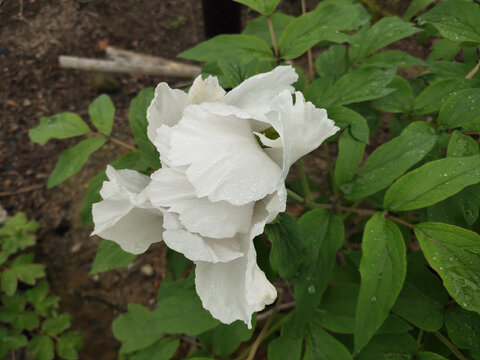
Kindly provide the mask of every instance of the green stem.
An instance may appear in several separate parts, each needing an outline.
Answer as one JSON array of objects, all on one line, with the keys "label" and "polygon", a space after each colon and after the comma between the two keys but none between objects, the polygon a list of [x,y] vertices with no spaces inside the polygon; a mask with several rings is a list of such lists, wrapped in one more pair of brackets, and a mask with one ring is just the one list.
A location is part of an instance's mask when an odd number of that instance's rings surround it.
[{"label": "green stem", "polygon": [[449,348],[455,355],[458,359],[463,360],[468,360],[468,359],[464,357],[456,347],[446,338],[438,331],[436,331],[432,333]]},{"label": "green stem", "polygon": [[[379,210],[365,209],[360,209],[352,207],[345,207],[340,205],[332,204],[320,204],[313,202],[307,200],[291,190],[287,188],[287,195],[299,203],[309,208],[313,209],[317,208],[338,210],[355,213],[366,216],[373,215],[379,212]],[[391,215],[384,211],[386,217],[396,222],[408,227],[412,229],[416,227],[412,224],[407,222],[397,217]]]},{"label": "green stem", "polygon": [[422,329],[420,329],[419,332],[417,339],[417,345],[420,349],[422,343],[424,332],[424,330]]},{"label": "green stem", "polygon": [[480,59],[477,64],[465,77],[466,79],[470,79],[473,78],[478,71],[479,69],[480,71]]},{"label": "green stem", "polygon": [[253,360],[255,357],[256,352],[261,343],[265,337],[270,326],[274,318],[278,312],[279,306],[282,303],[283,299],[283,292],[279,292],[279,295],[272,312],[271,314],[264,325],[261,331],[251,348],[248,356],[246,360]]},{"label": "green stem", "polygon": [[328,169],[331,181],[331,184],[335,198],[338,199],[339,195],[338,189],[336,185],[333,164],[331,154],[327,143],[325,142],[324,141],[323,146],[325,153],[328,166]]},{"label": "green stem", "polygon": [[276,39],[272,22],[270,16],[267,16],[267,21],[271,38],[274,52],[276,58],[278,58],[279,52],[278,54],[278,49]]},{"label": "green stem", "polygon": [[[291,312],[278,321],[268,329],[263,338],[267,338],[279,329],[284,322],[293,314],[294,310],[291,311]],[[245,359],[245,358],[250,351],[253,345],[253,344],[249,346],[240,354],[240,355],[235,358],[235,360],[240,360]]]},{"label": "green stem", "polygon": [[305,199],[308,202],[312,202],[313,200],[309,186],[308,181],[302,160],[300,158],[297,163],[297,167],[298,169],[301,182],[304,193]]},{"label": "green stem", "polygon": [[98,137],[103,137],[112,142],[116,144],[126,148],[132,151],[139,151],[137,150],[139,149],[134,146],[120,140],[104,134],[102,133],[97,132],[93,132],[89,134],[87,134],[87,137],[97,136]]}]

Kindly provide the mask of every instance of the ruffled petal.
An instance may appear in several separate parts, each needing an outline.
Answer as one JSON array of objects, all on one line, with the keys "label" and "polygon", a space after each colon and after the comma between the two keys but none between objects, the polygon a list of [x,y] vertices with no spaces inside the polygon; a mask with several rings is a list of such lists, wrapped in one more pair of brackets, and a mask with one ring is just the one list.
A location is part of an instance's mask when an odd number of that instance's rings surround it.
[{"label": "ruffled petal", "polygon": [[162,125],[172,126],[176,125],[181,118],[184,109],[187,103],[188,96],[184,91],[170,88],[167,83],[163,82],[155,88],[155,95],[150,105],[147,110],[147,118],[148,122],[147,133],[149,139],[153,144],[157,135],[156,130]]},{"label": "ruffled petal", "polygon": [[207,197],[214,202],[224,200],[238,206],[243,205],[263,198],[274,191],[281,172],[279,166],[266,155],[258,144],[248,121],[234,116],[221,116],[210,112],[201,106],[191,105],[186,108],[181,122],[172,130],[168,160],[175,166],[189,166],[186,174],[195,191],[197,197]]},{"label": "ruffled petal", "polygon": [[221,100],[224,96],[226,92],[223,88],[219,86],[218,80],[216,77],[208,76],[204,81],[200,74],[194,81],[189,91],[188,96],[187,104],[200,104],[204,102],[217,102]]},{"label": "ruffled petal", "polygon": [[[260,74],[250,77],[226,94],[222,101],[226,104],[234,106],[247,111],[251,114],[253,119],[261,120],[263,115],[270,111],[271,102],[279,92],[286,90],[293,94],[294,89],[291,85],[297,81],[298,77],[293,66],[279,66],[269,72]],[[255,127],[254,130],[258,131],[262,130]]]},{"label": "ruffled petal", "polygon": [[276,97],[272,103],[272,111],[267,116],[271,125],[279,134],[283,144],[283,167],[281,182],[283,183],[288,173],[290,166],[300,158],[315,149],[325,140],[336,133],[339,129],[332,120],[328,119],[326,110],[317,108],[310,102],[306,102],[301,92],[295,92],[296,101],[294,105],[290,91],[283,91]]},{"label": "ruffled petal", "polygon": [[115,212],[115,217],[110,218],[110,222],[109,226],[101,226],[107,222],[99,222],[99,226],[97,230],[97,222],[108,218],[107,212],[121,205],[117,202],[109,200],[105,200],[99,203],[93,204],[93,215],[96,225],[94,233],[105,239],[113,241],[120,245],[123,250],[135,254],[139,254],[145,252],[152,243],[158,242],[162,241],[163,223],[163,215],[158,209],[152,209],[131,207],[126,213],[119,211]]},{"label": "ruffled petal", "polygon": [[223,239],[216,239],[205,237],[187,230],[183,226],[179,221],[176,214],[166,213],[165,217],[163,238],[168,247],[185,255],[184,256],[193,261],[203,261],[211,263],[224,262],[229,262],[243,256],[242,248],[237,236],[233,238]]},{"label": "ruffled petal", "polygon": [[243,320],[251,329],[251,315],[255,312],[261,311],[267,305],[272,303],[276,297],[276,289],[267,279],[256,263],[256,253],[252,242],[247,234],[243,240],[246,252],[245,256],[227,263],[213,263],[200,261],[196,263],[196,289],[204,307],[216,318],[224,323],[229,324],[237,320]]},{"label": "ruffled petal", "polygon": [[95,226],[92,235],[96,234],[103,238],[117,242],[125,251],[137,254],[146,251],[151,243],[162,241],[163,221],[162,210],[154,208],[146,197],[145,190],[150,181],[149,177],[132,170],[115,170],[112,166],[107,166],[106,174],[109,180],[104,182],[100,193],[103,198],[101,202],[93,204],[92,213]]},{"label": "ruffled petal", "polygon": [[148,196],[153,205],[165,208],[169,208],[169,211],[179,214],[179,219],[182,224],[188,231],[200,234],[202,236],[219,239],[232,237],[237,233],[246,233],[249,231],[253,212],[254,202],[249,203],[241,206],[237,206],[225,201],[212,202],[207,197],[199,198],[195,195],[195,190],[188,180],[184,172],[179,172],[169,168],[161,168],[152,175],[152,180],[147,190]]}]

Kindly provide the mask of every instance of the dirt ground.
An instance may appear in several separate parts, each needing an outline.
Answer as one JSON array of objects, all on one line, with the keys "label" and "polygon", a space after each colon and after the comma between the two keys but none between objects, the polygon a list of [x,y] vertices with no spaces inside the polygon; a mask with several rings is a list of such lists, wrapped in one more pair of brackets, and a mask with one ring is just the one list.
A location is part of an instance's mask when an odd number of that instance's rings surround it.
[{"label": "dirt ground", "polygon": [[[93,157],[79,174],[62,185],[46,191],[45,183],[61,152],[74,144],[77,140],[53,140],[43,147],[33,143],[28,139],[28,129],[35,127],[40,117],[66,111],[75,112],[88,120],[87,106],[105,87],[98,74],[58,68],[58,55],[74,55],[86,57],[104,57],[102,48],[105,44],[171,59],[204,39],[200,0],[0,0],[0,204],[11,216],[22,210],[43,226],[38,232],[38,244],[35,248],[37,261],[47,264],[47,276],[51,286],[51,292],[61,296],[60,310],[73,314],[73,329],[83,332],[85,346],[79,358],[101,360],[116,359],[119,343],[113,338],[111,323],[130,301],[152,307],[158,286],[165,272],[164,249],[161,245],[153,246],[146,254],[142,255],[127,269],[117,270],[91,277],[88,276],[100,238],[89,236],[91,230],[80,226],[80,210],[89,179],[125,150],[115,145],[109,145]],[[185,80],[155,76],[112,75],[117,84],[110,94],[116,107],[115,121],[112,136],[127,142],[132,142],[128,121],[128,105],[141,88],[155,85],[161,81],[168,81],[172,87],[183,84]],[[297,15],[300,11],[300,1],[284,0],[289,12]],[[153,267],[153,273],[140,270],[146,266]],[[309,7],[313,8],[318,1],[309,1]]]}]

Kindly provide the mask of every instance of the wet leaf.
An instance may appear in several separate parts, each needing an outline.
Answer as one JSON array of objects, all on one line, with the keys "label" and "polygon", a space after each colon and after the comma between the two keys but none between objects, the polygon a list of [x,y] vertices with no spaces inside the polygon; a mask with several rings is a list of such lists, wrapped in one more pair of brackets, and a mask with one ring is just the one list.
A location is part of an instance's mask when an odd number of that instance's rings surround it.
[{"label": "wet leaf", "polygon": [[458,304],[467,310],[474,311],[480,314],[480,236],[476,233],[456,226],[439,223],[421,223],[416,226],[415,233],[426,259],[432,268],[439,274],[443,281],[444,286],[452,297],[456,300]]},{"label": "wet leaf", "polygon": [[465,89],[452,96],[445,102],[440,110],[438,118],[438,123],[440,128],[444,129],[461,128],[466,131],[475,131],[480,132],[480,88],[475,88],[471,89]]},{"label": "wet leaf", "polygon": [[419,18],[419,23],[423,24],[427,22],[436,27],[442,36],[453,41],[459,41],[480,43],[480,9],[479,5],[465,1],[459,0],[451,0],[453,1],[443,2]]},{"label": "wet leaf", "polygon": [[461,157],[456,158],[452,157],[438,160],[430,162],[406,174],[396,181],[388,190],[385,195],[384,202],[384,208],[399,211],[404,211],[422,208],[439,202],[458,192],[467,186],[480,182],[480,154],[475,156]]},{"label": "wet leaf", "polygon": [[378,212],[366,224],[362,242],[363,253],[360,265],[361,283],[355,318],[355,330],[354,334],[355,352],[357,353],[366,345],[388,316],[389,312],[402,288],[406,272],[406,260],[405,256],[406,250],[402,234],[396,225]]}]

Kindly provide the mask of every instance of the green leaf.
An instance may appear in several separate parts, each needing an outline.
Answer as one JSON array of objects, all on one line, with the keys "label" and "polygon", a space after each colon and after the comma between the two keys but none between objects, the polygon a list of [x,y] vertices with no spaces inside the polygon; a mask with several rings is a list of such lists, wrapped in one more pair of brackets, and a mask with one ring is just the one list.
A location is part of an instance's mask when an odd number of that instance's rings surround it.
[{"label": "green leaf", "polygon": [[361,5],[347,0],[328,0],[320,3],[314,11],[306,13],[292,21],[285,29],[280,37],[278,45],[281,54],[284,59],[292,59],[300,56],[310,48],[322,41],[328,41],[340,43],[348,41],[349,36],[341,31],[355,29],[368,22],[369,15]]},{"label": "green leaf", "polygon": [[147,131],[148,123],[146,113],[149,106],[154,96],[154,90],[151,88],[146,88],[139,92],[137,96],[131,101],[130,105],[129,118],[130,126],[134,135],[136,143],[145,162],[154,169],[161,168],[158,151],[148,138]]},{"label": "green leaf", "polygon": [[446,61],[427,61],[427,65],[429,69],[430,74],[435,78],[460,78],[464,79],[467,75],[472,69],[471,65],[465,63]]},{"label": "green leaf", "polygon": [[273,13],[278,4],[280,0],[233,0],[235,1],[246,5],[254,10],[255,10],[263,15],[267,16]]},{"label": "green leaf", "polygon": [[128,358],[131,360],[169,360],[175,353],[180,344],[180,340],[171,338],[164,338],[152,345],[147,348],[141,350],[134,355]]},{"label": "green leaf", "polygon": [[[84,203],[81,210],[81,226],[86,227],[93,225],[92,208],[93,203],[101,201],[102,199],[99,193],[104,181],[108,180],[104,170],[93,177],[90,181],[87,191],[86,191]],[[148,170],[148,165],[147,165],[138,151],[132,151],[115,160],[111,165],[117,170],[126,168],[142,172]]]},{"label": "green leaf", "polygon": [[409,54],[398,50],[386,50],[369,56],[369,57],[362,59],[358,62],[358,66],[367,66],[384,67],[403,68],[413,66],[427,66],[423,60],[416,58]]},{"label": "green leaf", "polygon": [[307,99],[311,101],[318,107],[327,107],[337,105],[343,105],[371,100],[383,97],[394,91],[394,89],[385,88],[393,79],[395,75],[395,69],[392,68],[384,70],[372,67],[366,67],[362,68],[358,68],[344,75],[335,83],[325,89],[325,79],[319,79],[312,82],[305,95]]},{"label": "green leaf", "polygon": [[[262,16],[255,19],[249,22],[245,28],[242,33],[246,35],[256,36],[266,42],[269,46],[273,46],[269,29],[266,17]],[[283,32],[285,28],[294,18],[294,17],[280,13],[273,13],[270,17],[274,31],[274,33],[277,37]]]},{"label": "green leaf", "polygon": [[[35,285],[36,279],[41,278],[45,276],[45,272],[44,270],[45,266],[42,264],[30,264],[32,263],[23,264],[20,262],[15,261],[12,265],[12,269],[15,273],[17,277],[20,281],[30,285]],[[16,259],[18,260],[20,258],[20,257]]]},{"label": "green leaf", "polygon": [[339,360],[352,360],[352,357],[344,345],[322,328],[316,317],[314,317],[307,329],[305,337],[305,352],[303,360],[328,360],[332,359]]},{"label": "green leaf", "polygon": [[426,259],[432,268],[439,274],[443,281],[444,286],[450,294],[463,308],[480,313],[480,255],[479,250],[480,236],[476,233],[456,226],[439,223],[420,223],[415,228],[415,233]]},{"label": "green leaf", "polygon": [[82,141],[73,147],[61,154],[57,163],[48,180],[47,188],[51,188],[58,185],[70,177],[78,172],[89,158],[91,154],[97,150],[106,142],[106,138],[100,137],[93,137]]},{"label": "green leaf", "polygon": [[116,339],[123,342],[120,352],[121,354],[133,352],[150,346],[163,337],[164,331],[162,327],[160,327],[156,316],[141,305],[135,304],[128,304],[128,312],[121,315],[113,321],[112,325],[113,333]]},{"label": "green leaf", "polygon": [[114,105],[110,97],[105,94],[101,94],[90,104],[88,109],[92,122],[98,130],[102,133],[106,135],[110,135],[114,119],[115,109]]},{"label": "green leaf", "polygon": [[449,301],[449,297],[438,278],[432,273],[423,259],[418,259],[419,252],[408,255],[408,260],[406,280],[402,289],[392,310],[403,318],[421,329],[432,332],[440,329],[443,325],[444,316],[445,312],[444,308]]},{"label": "green leaf", "polygon": [[298,334],[295,330],[295,325],[294,318],[292,315],[283,322],[281,329],[281,335],[269,343],[268,348],[268,360],[300,360],[302,352],[302,345],[303,337]]},{"label": "green leaf", "polygon": [[42,327],[42,331],[48,334],[49,335],[55,336],[64,331],[70,327],[71,319],[71,315],[69,314],[62,314],[56,317],[47,319],[43,322]]},{"label": "green leaf", "polygon": [[438,354],[430,352],[419,352],[417,355],[417,359],[420,360],[448,360],[448,359]]},{"label": "green leaf", "polygon": [[423,24],[427,22],[432,24],[440,33],[444,37],[453,41],[459,41],[480,43],[480,7],[476,4],[460,0],[451,0],[453,1],[444,2],[436,6],[431,10],[419,18],[419,23]]},{"label": "green leaf", "polygon": [[455,78],[451,79],[444,79],[436,81],[420,93],[416,99],[415,98],[414,109],[418,115],[422,115],[437,112],[449,97],[453,96],[459,91],[464,89],[480,87],[480,83],[479,80],[459,78]]},{"label": "green leaf", "polygon": [[157,303],[158,309],[154,311],[154,315],[157,320],[157,327],[161,328],[168,333],[182,333],[190,335],[197,335],[207,330],[214,328],[219,324],[218,320],[215,320],[208,311],[204,309],[200,300],[193,286],[178,292],[173,296],[168,297],[161,300]]},{"label": "green leaf", "polygon": [[329,77],[335,80],[339,78],[348,71],[348,64],[346,47],[343,45],[333,45],[323,52],[316,58],[315,63],[316,69],[318,74],[322,77]]},{"label": "green leaf", "polygon": [[363,253],[360,265],[361,283],[355,318],[355,331],[354,335],[355,345],[355,352],[358,353],[369,341],[388,316],[389,312],[402,288],[406,272],[405,245],[402,234],[396,225],[378,212],[366,224],[362,242]]},{"label": "green leaf", "polygon": [[334,169],[335,183],[340,186],[348,182],[354,178],[358,167],[362,161],[365,147],[365,144],[355,139],[351,134],[350,130],[346,129],[341,135],[338,144],[338,154]]},{"label": "green leaf", "polygon": [[0,308],[0,322],[11,322],[19,313],[23,312],[25,308],[26,302],[25,296],[21,293],[17,292],[11,296],[5,295],[1,295],[0,298],[2,305]]},{"label": "green leaf", "polygon": [[29,136],[32,141],[41,145],[46,144],[51,138],[62,139],[73,137],[89,133],[91,131],[87,124],[76,114],[68,112],[66,112],[47,117],[42,117],[40,120],[40,124],[35,128],[29,130]]},{"label": "green leaf", "polygon": [[118,268],[125,267],[132,263],[137,256],[133,254],[123,251],[120,246],[116,243],[112,241],[108,240],[102,240],[98,247],[97,251],[92,268],[89,275],[92,275],[103,272]]},{"label": "green leaf", "polygon": [[251,330],[247,328],[246,324],[238,320],[229,325],[221,324],[213,329],[203,333],[199,337],[200,341],[208,347],[212,349],[213,353],[224,359],[227,358],[237,350],[241,343],[250,339],[256,326],[254,324]]},{"label": "green leaf", "polygon": [[379,99],[374,100],[372,104],[376,109],[381,111],[395,113],[403,113],[408,112],[412,109],[413,105],[413,92],[408,82],[401,77],[396,76],[391,83],[387,85],[389,89],[390,88],[395,89],[395,91],[388,95]]},{"label": "green leaf", "polygon": [[473,349],[480,350],[480,315],[471,311],[467,311],[459,307],[455,306],[448,309],[445,319],[445,323],[448,335],[451,340],[458,348],[465,349]]},{"label": "green leaf", "polygon": [[438,117],[438,123],[440,128],[444,129],[461,128],[466,131],[475,131],[480,132],[480,88],[475,88],[473,89],[465,89],[452,96],[443,104]]},{"label": "green leaf", "polygon": [[35,355],[35,360],[49,360],[54,359],[54,344],[50,337],[46,335],[36,334],[29,343],[28,348],[28,353],[31,355]]},{"label": "green leaf", "polygon": [[301,233],[302,247],[305,255],[302,266],[301,275],[295,283],[295,297],[297,306],[295,316],[295,324],[298,331],[302,330],[304,326],[312,316],[316,309],[329,282],[335,261],[337,252],[343,243],[345,238],[345,233],[343,224],[340,218],[323,209],[317,209],[308,212],[299,219],[298,224]]},{"label": "green leaf", "polygon": [[353,284],[347,283],[333,286],[329,286],[325,292],[318,310],[317,321],[325,328],[333,332],[345,334],[354,334],[355,310],[358,299],[359,289],[360,288],[358,284]]},{"label": "green leaf", "polygon": [[26,291],[26,293],[28,301],[34,305],[45,299],[48,294],[49,290],[49,286],[47,281],[45,280],[40,280],[35,287]]},{"label": "green leaf", "polygon": [[44,317],[51,317],[55,315],[57,311],[55,311],[58,307],[59,301],[59,297],[57,296],[51,296],[39,301],[39,302],[34,303],[35,310],[36,312]]},{"label": "green leaf", "polygon": [[442,59],[443,60],[451,61],[458,54],[461,49],[461,47],[459,43],[447,39],[443,39],[433,44],[431,48],[432,50],[428,56],[427,61],[438,60]]},{"label": "green leaf", "polygon": [[201,43],[193,48],[180,53],[178,57],[192,60],[209,62],[226,59],[234,59],[242,61],[250,61],[254,59],[265,60],[270,60],[274,61],[275,57],[271,49],[267,43],[261,39],[254,36],[242,34],[220,35]]},{"label": "green leaf", "polygon": [[363,58],[377,50],[382,48],[394,42],[417,33],[420,29],[415,28],[412,23],[406,22],[397,17],[384,17],[369,28],[365,28],[356,33],[350,40],[349,54],[349,58],[352,62]]},{"label": "green leaf", "polygon": [[452,134],[448,143],[447,154],[448,157],[459,157],[476,155],[480,153],[479,147],[477,142],[471,137],[467,135],[465,135],[458,131],[454,131]]},{"label": "green leaf", "polygon": [[11,269],[4,269],[1,275],[1,290],[7,294],[9,296],[11,296],[16,292],[17,288],[17,278],[15,272]]},{"label": "green leaf", "polygon": [[404,20],[407,21],[409,20],[418,13],[423,10],[429,5],[436,0],[412,0],[403,17]]},{"label": "green leaf", "polygon": [[396,181],[388,190],[385,195],[384,202],[384,208],[399,211],[404,211],[422,208],[428,206],[445,199],[461,190],[467,186],[480,182],[480,154],[475,156],[461,157],[456,158],[452,157],[429,162],[422,166],[406,174]]},{"label": "green leaf", "polygon": [[399,136],[375,149],[368,158],[358,175],[352,181],[341,186],[341,190],[346,194],[346,198],[353,200],[362,198],[375,193],[387,187],[397,178],[410,168],[423,159],[426,154],[431,150],[437,141],[437,137],[433,128],[428,124],[424,122],[414,122],[407,127]]},{"label": "green leaf", "polygon": [[180,278],[185,271],[192,262],[182,254],[175,251],[167,247],[166,253],[166,257],[168,270],[174,273],[177,278]]},{"label": "green leaf", "polygon": [[418,347],[416,341],[407,333],[402,334],[383,334],[374,336],[367,346],[355,357],[355,360],[383,360],[387,359],[402,360],[414,360],[413,354],[417,353]]},{"label": "green leaf", "polygon": [[299,266],[302,260],[303,253],[300,229],[294,217],[286,213],[280,213],[275,221],[265,227],[265,232],[269,240],[272,244],[272,249],[270,255],[270,263],[273,269],[277,271],[284,279],[291,280],[296,277],[299,271]]},{"label": "green leaf", "polygon": [[78,351],[82,349],[83,345],[82,340],[82,335],[77,333],[67,332],[60,336],[57,342],[57,353],[60,358],[67,360],[75,360],[79,358]]},{"label": "green leaf", "polygon": [[359,141],[368,145],[369,141],[369,136],[370,130],[367,121],[364,116],[357,112],[346,107],[340,106],[337,106],[328,108],[328,117],[334,120],[336,125],[343,129],[350,125],[350,131],[352,136]]},{"label": "green leaf", "polygon": [[13,322],[14,329],[19,332],[25,330],[31,331],[39,327],[39,319],[36,313],[32,311],[26,311],[21,313],[17,316],[17,317]]},{"label": "green leaf", "polygon": [[245,80],[250,77],[260,73],[271,71],[275,67],[274,63],[267,61],[259,61],[255,59],[247,63],[235,60],[236,59],[228,59],[226,60],[222,59],[217,62],[218,66],[227,82],[229,87],[233,88],[237,86]]}]

